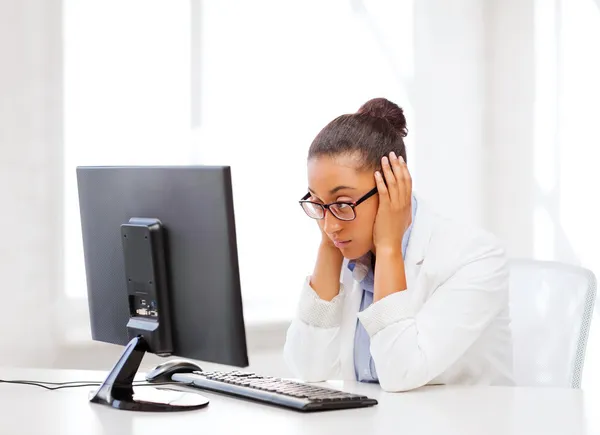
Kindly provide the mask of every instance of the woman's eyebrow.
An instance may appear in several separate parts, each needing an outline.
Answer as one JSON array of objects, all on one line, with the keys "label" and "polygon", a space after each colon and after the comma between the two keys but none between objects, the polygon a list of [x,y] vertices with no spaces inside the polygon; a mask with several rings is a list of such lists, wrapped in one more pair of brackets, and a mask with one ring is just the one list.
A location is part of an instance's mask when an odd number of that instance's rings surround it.
[{"label": "woman's eyebrow", "polygon": [[[357,189],[353,187],[340,185],[332,189],[329,193],[332,195],[336,193],[341,190],[348,189],[352,190],[356,190]],[[313,190],[309,187],[308,190],[310,192],[314,195],[317,196]]]},{"label": "woman's eyebrow", "polygon": [[341,190],[348,189],[352,190],[356,190],[356,189],[352,187],[346,186],[341,185],[336,187],[330,191],[330,194],[334,194],[339,191]]}]

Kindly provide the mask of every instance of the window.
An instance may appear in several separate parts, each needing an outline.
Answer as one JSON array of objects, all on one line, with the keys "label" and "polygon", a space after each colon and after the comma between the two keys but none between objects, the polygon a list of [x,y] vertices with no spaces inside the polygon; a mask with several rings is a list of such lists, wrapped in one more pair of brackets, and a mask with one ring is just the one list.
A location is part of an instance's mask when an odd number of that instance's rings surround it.
[{"label": "window", "polygon": [[86,298],[86,290],[75,169],[79,165],[176,164],[189,164],[192,159],[189,134],[190,104],[189,68],[190,32],[189,5],[185,2],[167,2],[140,0],[122,2],[113,0],[98,2],[86,0],[65,0],[64,5],[64,25],[65,161],[65,291],[68,299]]},{"label": "window", "polygon": [[[296,202],[307,189],[305,157],[312,139],[325,124],[340,114],[355,111],[365,100],[384,95],[404,106],[408,118],[415,119],[403,85],[412,73],[412,0],[394,3],[385,2],[311,1],[297,2],[223,0],[197,3],[138,0],[128,2],[65,0],[65,97],[66,296],[71,299],[85,298],[85,282],[74,169],[77,164],[224,164],[232,167],[240,268],[246,316],[249,321],[291,318],[304,277],[312,272],[319,235],[316,224],[306,217]],[[278,204],[265,213],[260,203]]]}]

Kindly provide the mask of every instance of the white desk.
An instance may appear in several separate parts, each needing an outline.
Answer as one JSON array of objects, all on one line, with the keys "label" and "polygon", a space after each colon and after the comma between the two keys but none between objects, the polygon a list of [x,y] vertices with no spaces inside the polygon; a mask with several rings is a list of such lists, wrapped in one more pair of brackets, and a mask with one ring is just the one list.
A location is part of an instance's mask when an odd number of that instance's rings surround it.
[{"label": "white desk", "polygon": [[[88,402],[89,387],[68,390],[48,391],[30,386],[0,384],[0,434],[59,434],[63,435],[126,434],[152,435],[199,434],[252,434],[256,433],[330,435],[339,433],[368,435],[385,434],[452,434],[469,435],[522,434],[567,434],[571,435],[600,433],[600,403],[595,395],[579,390],[489,387],[426,387],[412,392],[391,394],[382,392],[377,385],[333,382],[330,384],[352,392],[359,392],[377,399],[380,404],[372,408],[304,414],[227,397],[207,392],[202,393],[211,399],[208,407],[200,410],[177,413],[142,413],[116,410]],[[55,381],[103,380],[104,373],[85,371],[9,369],[0,369],[0,379],[19,379]]]}]

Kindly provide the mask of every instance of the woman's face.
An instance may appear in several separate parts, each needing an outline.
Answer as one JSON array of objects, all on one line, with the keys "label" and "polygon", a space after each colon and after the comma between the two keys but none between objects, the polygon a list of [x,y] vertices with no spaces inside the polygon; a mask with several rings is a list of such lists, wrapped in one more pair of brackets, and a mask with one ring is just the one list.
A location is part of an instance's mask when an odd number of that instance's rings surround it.
[{"label": "woman's face", "polygon": [[[310,200],[318,203],[327,204],[334,202],[356,202],[376,186],[373,172],[356,170],[360,165],[359,155],[341,155],[333,157],[322,156],[313,158],[308,161],[308,182],[311,195]],[[344,221],[340,220],[327,211],[323,219],[317,221],[322,230],[332,241],[336,242],[344,257],[350,259],[357,259],[373,249],[373,226],[378,208],[378,196],[374,195],[355,207],[356,218],[351,221]]]}]

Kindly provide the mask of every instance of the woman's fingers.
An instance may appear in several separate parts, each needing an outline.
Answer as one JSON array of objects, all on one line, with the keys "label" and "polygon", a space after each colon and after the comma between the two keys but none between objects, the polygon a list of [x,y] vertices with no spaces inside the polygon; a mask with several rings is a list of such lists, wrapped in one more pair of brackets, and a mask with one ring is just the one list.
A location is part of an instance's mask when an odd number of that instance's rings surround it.
[{"label": "woman's fingers", "polygon": [[[377,184],[380,197],[385,196],[383,199],[388,201],[391,205],[402,209],[406,204],[411,202],[412,188],[412,180],[406,164],[402,156],[397,157],[394,152],[390,152],[389,157],[386,156],[381,159],[382,170],[379,174],[379,180],[376,175]],[[385,192],[384,196],[381,192]]]},{"label": "woman's fingers", "polygon": [[407,165],[401,157],[399,158],[402,159],[399,161],[400,177],[399,185],[403,185],[404,189],[403,188],[404,194],[409,200],[412,195],[412,178],[408,169]]},{"label": "woman's fingers", "polygon": [[394,173],[390,164],[390,161],[388,157],[383,157],[381,161],[382,163],[382,170],[389,195],[390,201],[396,202],[398,197],[398,190],[399,186]]},{"label": "woman's fingers", "polygon": [[404,194],[405,190],[403,183],[404,177],[403,166],[406,167],[403,159],[401,156],[397,157],[395,153],[391,151],[389,158],[391,165],[397,184],[399,190],[398,194]]},{"label": "woman's fingers", "polygon": [[383,176],[380,171],[376,171],[375,174],[376,185],[378,190],[379,202],[380,206],[384,205],[389,204],[390,199],[388,190],[384,181]]}]

